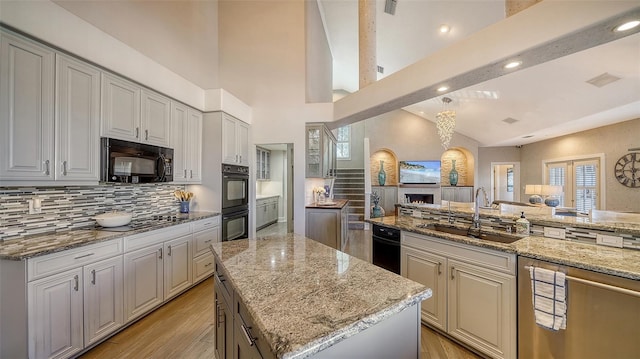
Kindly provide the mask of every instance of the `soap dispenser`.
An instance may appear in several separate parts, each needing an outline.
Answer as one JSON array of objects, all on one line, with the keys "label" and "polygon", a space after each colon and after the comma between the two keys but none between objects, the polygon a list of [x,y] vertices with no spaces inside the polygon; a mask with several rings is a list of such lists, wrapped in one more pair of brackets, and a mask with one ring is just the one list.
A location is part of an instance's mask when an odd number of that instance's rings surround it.
[{"label": "soap dispenser", "polygon": [[516,233],[518,234],[525,235],[529,235],[530,231],[530,223],[526,218],[523,211],[522,213],[521,211],[521,216],[516,222]]}]

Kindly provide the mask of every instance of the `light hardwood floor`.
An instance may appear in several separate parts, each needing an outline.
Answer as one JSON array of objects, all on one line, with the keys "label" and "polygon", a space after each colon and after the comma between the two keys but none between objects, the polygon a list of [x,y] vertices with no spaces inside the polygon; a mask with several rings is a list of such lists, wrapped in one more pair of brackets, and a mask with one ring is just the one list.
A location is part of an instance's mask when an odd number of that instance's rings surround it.
[{"label": "light hardwood floor", "polygon": [[[214,310],[213,279],[209,278],[132,325],[84,354],[82,358],[198,358],[214,358]],[[481,358],[429,328],[422,326],[421,333],[422,359],[476,359]],[[350,230],[348,243],[345,252],[370,262],[371,236],[370,231]]]}]

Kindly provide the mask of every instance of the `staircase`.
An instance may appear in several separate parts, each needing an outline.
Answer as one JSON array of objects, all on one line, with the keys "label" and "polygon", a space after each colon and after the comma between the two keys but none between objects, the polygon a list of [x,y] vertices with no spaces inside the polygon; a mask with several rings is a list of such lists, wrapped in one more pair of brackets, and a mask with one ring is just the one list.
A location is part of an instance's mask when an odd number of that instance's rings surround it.
[{"label": "staircase", "polygon": [[334,199],[344,199],[349,200],[349,229],[364,229],[364,223],[364,169],[336,169],[336,178],[334,184]]}]

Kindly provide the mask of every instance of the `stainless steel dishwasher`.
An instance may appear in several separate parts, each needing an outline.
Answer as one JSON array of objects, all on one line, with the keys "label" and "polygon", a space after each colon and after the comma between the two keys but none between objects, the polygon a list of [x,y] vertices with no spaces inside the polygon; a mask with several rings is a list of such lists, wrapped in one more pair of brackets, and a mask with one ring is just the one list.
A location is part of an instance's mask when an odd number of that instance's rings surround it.
[{"label": "stainless steel dishwasher", "polygon": [[[613,276],[518,256],[518,359],[536,358],[577,359],[605,358],[610,359],[640,358],[640,281]],[[565,330],[551,331],[537,326],[534,318],[529,270],[530,266],[540,267],[566,273],[567,299],[567,322]]]}]

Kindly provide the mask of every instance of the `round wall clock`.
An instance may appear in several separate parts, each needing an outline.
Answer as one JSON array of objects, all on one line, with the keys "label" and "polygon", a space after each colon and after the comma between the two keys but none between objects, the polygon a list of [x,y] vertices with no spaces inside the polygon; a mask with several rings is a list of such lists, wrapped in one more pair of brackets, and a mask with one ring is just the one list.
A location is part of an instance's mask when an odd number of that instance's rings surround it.
[{"label": "round wall clock", "polygon": [[614,168],[616,179],[622,184],[628,187],[635,188],[640,188],[640,153],[628,153],[620,158],[616,163]]}]

